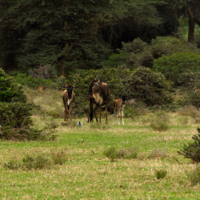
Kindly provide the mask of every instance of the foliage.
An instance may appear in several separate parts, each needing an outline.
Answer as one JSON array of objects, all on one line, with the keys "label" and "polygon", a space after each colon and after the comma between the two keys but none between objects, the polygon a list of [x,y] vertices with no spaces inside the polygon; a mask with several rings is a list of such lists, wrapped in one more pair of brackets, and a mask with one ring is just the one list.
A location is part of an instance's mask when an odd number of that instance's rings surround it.
[{"label": "foliage", "polygon": [[147,113],[146,109],[146,105],[142,102],[137,100],[138,101],[134,101],[134,103],[127,102],[124,110],[124,117],[126,118],[130,118],[134,120],[140,116],[145,115],[146,111]]},{"label": "foliage", "polygon": [[153,72],[148,68],[143,67],[139,67],[138,69],[133,72],[130,76],[128,81],[129,85],[130,94],[146,103],[148,105],[164,104],[169,103],[172,101],[171,97],[169,96],[165,77],[160,73],[157,73]]},{"label": "foliage", "polygon": [[[68,0],[58,1],[52,0],[48,1],[32,0],[21,0],[16,1],[12,0],[5,3],[5,0],[0,1],[1,18],[4,18],[3,23],[1,23],[1,27],[3,40],[1,61],[4,63],[4,68],[16,68],[16,66],[21,69],[26,70],[31,67],[42,66],[48,63],[54,66],[63,66],[72,71],[76,67],[95,68],[101,66],[101,61],[107,57],[109,53],[109,47],[97,36],[97,32],[99,21],[102,15],[106,14],[112,9],[112,2],[105,0],[100,1],[94,0],[93,1],[87,0],[83,2],[79,0],[72,1]],[[21,13],[19,17],[18,13]]]},{"label": "foliage", "polygon": [[53,167],[55,165],[63,165],[68,159],[68,157],[65,151],[64,150],[60,151],[59,150],[55,151],[51,151],[51,152],[49,155],[48,153],[44,153],[33,155],[28,154],[23,157],[21,161],[15,159],[11,159],[8,163],[4,163],[4,167],[10,169],[23,169],[27,170],[36,169],[49,169]]},{"label": "foliage", "polygon": [[50,65],[46,65],[44,66],[40,66],[36,68],[29,70],[29,75],[33,78],[48,79],[52,79],[50,80],[54,81],[58,78],[57,75],[55,67],[54,67]]},{"label": "foliage", "polygon": [[190,159],[194,162],[199,163],[200,161],[200,128],[197,128],[198,134],[193,136],[192,139],[193,139],[193,143],[188,143],[188,145],[184,145],[183,148],[179,151],[178,152],[179,155],[183,155],[185,158],[189,158]]},{"label": "foliage", "polygon": [[163,112],[158,112],[156,113],[155,113],[153,117],[152,117],[150,121],[150,125],[154,130],[161,131],[166,131],[169,127],[169,122],[170,122],[168,114],[167,114]]},{"label": "foliage", "polygon": [[70,81],[66,84],[72,83],[73,84],[75,80],[76,82],[76,87],[74,91],[76,96],[76,99],[74,103],[75,104],[75,108],[72,112],[76,114],[74,115],[80,115],[86,113],[88,113],[89,109],[88,92],[89,85],[97,74],[100,81],[108,83],[109,89],[110,89],[111,97],[109,104],[109,111],[113,111],[113,103],[114,99],[118,98],[123,95],[128,95],[127,88],[126,90],[125,84],[126,80],[129,75],[129,70],[124,70],[123,71],[121,67],[115,68],[111,68],[103,67],[102,69],[94,70],[87,70],[89,71],[83,73],[82,75],[78,76],[75,74],[71,74],[69,77]]},{"label": "foliage", "polygon": [[116,160],[114,159],[121,158],[128,159],[137,158],[138,152],[138,150],[136,148],[132,149],[131,148],[125,149],[116,150],[116,148],[114,147],[110,147],[110,148],[104,151],[104,155],[112,160],[110,161],[113,162]]},{"label": "foliage", "polygon": [[65,151],[63,150],[61,151],[52,151],[50,154],[53,160],[55,165],[60,164],[58,165],[63,165],[68,159],[68,157]]},{"label": "foliage", "polygon": [[190,104],[191,102],[191,105],[196,106],[194,107],[200,108],[200,91],[198,90],[193,90],[189,92],[188,95],[188,100]]},{"label": "foliage", "polygon": [[163,178],[167,175],[167,171],[165,170],[156,170],[155,173],[156,178],[159,179]]},{"label": "foliage", "polygon": [[[32,78],[31,76],[27,76],[26,74],[19,73],[15,78],[16,82],[22,85],[24,85],[34,89],[38,89],[39,86],[43,86],[44,89],[49,88],[53,89],[57,89],[58,87],[58,85],[50,79],[36,78]],[[58,80],[60,80],[59,78]]]},{"label": "foliage", "polygon": [[157,158],[155,159],[160,158],[165,158],[167,156],[166,149],[162,149],[156,148],[147,156],[148,159],[152,159]]},{"label": "foliage", "polygon": [[44,154],[40,154],[35,156],[27,155],[22,159],[23,165],[24,168],[27,169],[31,170],[32,169],[45,169],[45,168],[47,169],[52,168],[53,164],[53,160],[52,159],[49,155]]},{"label": "foliage", "polygon": [[32,114],[31,112],[33,107],[33,105],[27,102],[27,99],[21,87],[17,85],[13,78],[13,77],[8,76],[1,68],[0,71],[0,123],[2,131],[0,133],[0,138],[9,139],[29,140],[52,139],[55,137],[51,135],[43,133],[43,130],[39,130],[31,128],[32,122],[31,118],[30,118]]},{"label": "foliage", "polygon": [[188,106],[185,106],[181,108],[178,110],[178,114],[184,116],[189,116],[194,119],[196,118],[200,118],[200,114],[199,110],[195,109],[197,108],[191,105],[186,105]]},{"label": "foliage", "polygon": [[184,42],[180,39],[174,37],[166,36],[168,37],[159,36],[151,40],[151,43],[148,44],[142,40],[138,38],[135,39],[131,42],[126,43],[122,42],[122,48],[123,49],[119,50],[119,54],[110,56],[109,60],[106,62],[104,62],[105,65],[114,67],[115,66],[122,65],[129,68],[134,69],[142,65],[143,66],[151,68],[153,67],[153,61],[163,56],[170,56],[174,53],[180,52],[185,53],[190,53],[199,54],[199,50],[194,46],[193,45],[189,45],[185,42]]},{"label": "foliage", "polygon": [[200,183],[200,165],[198,165],[200,164],[196,165],[194,169],[191,170],[186,172],[188,179],[191,181],[192,185],[198,185],[196,184]]},{"label": "foliage", "polygon": [[177,76],[176,82],[178,86],[182,86],[191,88],[197,86],[197,85],[199,81],[198,81],[200,77],[200,73],[198,72],[193,72],[189,70],[185,70],[185,71]]},{"label": "foliage", "polygon": [[8,163],[4,163],[4,168],[9,168],[7,169],[15,170],[21,168],[22,165],[21,164],[18,160],[14,159],[11,159]]},{"label": "foliage", "polygon": [[164,74],[166,78],[172,81],[177,85],[177,77],[187,69],[188,69],[194,72],[199,71],[200,71],[200,55],[199,55],[192,53],[175,53],[170,56],[164,56],[154,61],[154,64],[153,69],[158,71]]}]

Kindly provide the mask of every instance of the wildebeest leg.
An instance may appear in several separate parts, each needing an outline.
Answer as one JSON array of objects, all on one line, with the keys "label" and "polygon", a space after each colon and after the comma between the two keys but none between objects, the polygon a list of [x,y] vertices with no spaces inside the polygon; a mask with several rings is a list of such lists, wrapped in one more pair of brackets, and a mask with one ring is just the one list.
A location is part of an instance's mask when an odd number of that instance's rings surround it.
[{"label": "wildebeest leg", "polygon": [[120,109],[118,109],[117,118],[118,125],[120,125]]},{"label": "wildebeest leg", "polygon": [[65,109],[64,113],[65,111],[64,116],[64,121],[66,121],[66,116],[67,118],[67,122],[68,120],[68,116],[69,112],[68,111],[68,107],[66,103],[64,103]]},{"label": "wildebeest leg", "polygon": [[71,122],[72,120],[72,104],[70,104],[69,107],[69,115]]},{"label": "wildebeest leg", "polygon": [[100,110],[100,119],[99,123],[101,123],[101,119],[102,111],[101,105],[99,106]]},{"label": "wildebeest leg", "polygon": [[108,124],[107,113],[108,104],[106,104],[106,112],[105,110],[106,118],[106,124]]},{"label": "wildebeest leg", "polygon": [[116,108],[114,108],[114,112],[113,116],[114,114],[113,121],[113,126],[114,124],[115,116]]},{"label": "wildebeest leg", "polygon": [[123,114],[124,109],[122,107],[122,123],[124,126],[124,112]]},{"label": "wildebeest leg", "polygon": [[96,104],[94,111],[95,119],[96,117],[96,122],[98,122],[97,116],[96,112],[99,106]]},{"label": "wildebeest leg", "polygon": [[88,118],[88,123],[92,121],[93,117],[93,102],[90,98],[90,106]]}]

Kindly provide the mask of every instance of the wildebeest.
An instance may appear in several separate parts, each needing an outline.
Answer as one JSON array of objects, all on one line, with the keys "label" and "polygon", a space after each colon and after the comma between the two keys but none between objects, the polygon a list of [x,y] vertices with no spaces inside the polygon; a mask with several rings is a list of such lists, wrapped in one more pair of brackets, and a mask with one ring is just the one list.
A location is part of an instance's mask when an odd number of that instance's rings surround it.
[{"label": "wildebeest", "polygon": [[71,121],[72,119],[72,105],[75,99],[75,92],[74,94],[73,90],[75,87],[76,86],[68,85],[64,85],[66,86],[62,86],[65,88],[66,88],[66,89],[63,94],[63,101],[65,109],[64,121],[66,121],[66,116],[67,118],[68,121],[68,116],[70,116]]},{"label": "wildebeest", "polygon": [[[113,104],[114,108],[114,115],[116,111],[116,113],[117,121],[120,126],[120,109],[121,111],[122,124],[124,125],[124,109],[126,102],[126,96],[122,96],[122,98],[116,99]],[[114,123],[114,117],[113,119],[113,125]]]},{"label": "wildebeest", "polygon": [[104,105],[106,106],[105,110],[106,118],[106,124],[108,124],[107,113],[108,105],[110,98],[110,92],[108,84],[100,81],[99,79],[98,81],[98,76],[96,76],[94,80],[92,80],[89,86],[89,93],[88,91],[90,103],[90,108],[88,118],[88,123],[93,120],[93,105],[95,102],[96,106],[94,110],[94,114],[96,118],[97,123],[98,121],[96,112],[99,107],[100,109],[100,121],[99,121],[101,124],[101,120],[102,110],[101,106]]}]

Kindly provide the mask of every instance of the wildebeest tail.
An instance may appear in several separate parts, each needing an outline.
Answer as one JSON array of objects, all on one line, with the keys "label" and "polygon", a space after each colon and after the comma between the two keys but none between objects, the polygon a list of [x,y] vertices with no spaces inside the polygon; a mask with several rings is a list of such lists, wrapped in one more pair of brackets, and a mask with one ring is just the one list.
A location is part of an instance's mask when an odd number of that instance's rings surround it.
[{"label": "wildebeest tail", "polygon": [[93,121],[93,107],[90,112],[90,121]]}]

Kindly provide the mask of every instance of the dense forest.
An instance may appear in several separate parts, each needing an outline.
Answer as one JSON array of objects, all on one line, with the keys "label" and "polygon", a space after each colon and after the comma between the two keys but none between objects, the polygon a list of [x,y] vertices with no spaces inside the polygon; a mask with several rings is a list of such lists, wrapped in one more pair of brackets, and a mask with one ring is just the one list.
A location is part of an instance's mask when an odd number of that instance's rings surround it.
[{"label": "dense forest", "polygon": [[103,66],[108,58],[114,54],[119,54],[119,49],[123,49],[123,43],[132,42],[134,39],[139,38],[148,44],[158,36],[164,36],[173,35],[179,38],[178,30],[180,23],[180,18],[188,20],[188,41],[195,44],[195,24],[200,24],[199,19],[199,13],[200,5],[199,1],[193,0],[133,0],[104,0],[100,1],[96,0],[77,0],[73,1],[69,0],[51,0],[47,1],[43,0],[8,0],[10,1],[0,0],[0,39],[1,43],[0,50],[0,65],[5,71],[18,70],[25,72],[30,69],[48,64],[56,67],[59,76],[68,74],[75,69],[97,69]]}]

